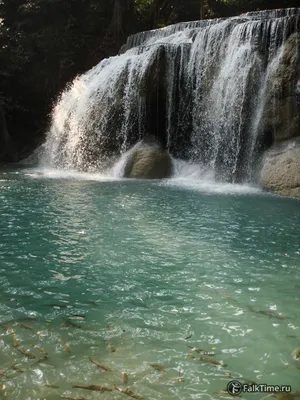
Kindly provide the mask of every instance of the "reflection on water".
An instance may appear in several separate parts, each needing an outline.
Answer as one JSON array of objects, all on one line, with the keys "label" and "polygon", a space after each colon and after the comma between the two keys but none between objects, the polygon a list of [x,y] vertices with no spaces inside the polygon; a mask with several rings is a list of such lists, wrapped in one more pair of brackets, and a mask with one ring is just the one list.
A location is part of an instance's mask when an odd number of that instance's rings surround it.
[{"label": "reflection on water", "polygon": [[[1,172],[0,267],[0,389],[0,398],[17,400],[73,398],[106,399],[121,398],[122,394],[115,389],[101,393],[73,387],[71,385],[98,385],[131,389],[129,394],[153,400],[219,398],[215,393],[225,389],[231,378],[274,384],[292,385],[293,390],[300,390],[298,362],[292,359],[292,350],[300,346],[299,290],[300,286],[299,201],[272,196],[247,188],[246,192],[233,186],[209,190],[208,186],[182,184],[177,180],[152,182],[93,179],[87,179],[64,175],[51,177],[29,171]],[[108,371],[91,362],[91,358],[112,370]],[[258,399],[264,395],[246,394],[245,398]],[[198,354],[194,347],[216,355]],[[128,383],[123,383],[124,371],[128,376]],[[216,361],[226,363],[226,367],[216,365]]]}]

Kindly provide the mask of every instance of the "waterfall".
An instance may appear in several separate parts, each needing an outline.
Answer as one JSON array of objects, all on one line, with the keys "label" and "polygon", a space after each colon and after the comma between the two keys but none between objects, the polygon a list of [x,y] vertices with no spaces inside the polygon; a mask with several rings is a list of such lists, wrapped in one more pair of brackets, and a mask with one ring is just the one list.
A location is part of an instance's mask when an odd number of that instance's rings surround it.
[{"label": "waterfall", "polygon": [[229,182],[250,181],[254,179],[257,163],[264,139],[263,122],[267,99],[266,94],[270,80],[279,64],[283,45],[292,34],[300,31],[300,9],[289,9],[246,13],[238,17],[181,23],[161,29],[144,32],[130,36],[118,55],[104,60],[86,73],[76,78],[70,86],[65,89],[53,110],[52,122],[40,156],[40,162],[51,167],[89,171],[100,171],[106,169],[140,140],[150,135],[158,137],[163,146],[176,158],[200,165],[213,173],[216,179]]}]

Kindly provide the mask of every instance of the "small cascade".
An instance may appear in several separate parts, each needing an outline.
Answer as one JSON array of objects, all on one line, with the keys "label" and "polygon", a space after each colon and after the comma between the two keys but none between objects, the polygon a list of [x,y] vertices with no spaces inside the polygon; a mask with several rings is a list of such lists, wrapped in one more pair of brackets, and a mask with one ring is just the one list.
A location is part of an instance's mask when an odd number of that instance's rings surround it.
[{"label": "small cascade", "polygon": [[106,170],[139,141],[149,136],[155,136],[174,158],[184,160],[192,165],[198,164],[201,170],[210,171],[216,180],[228,182],[254,181],[258,162],[265,140],[265,114],[269,99],[270,80],[274,77],[282,59],[283,48],[288,38],[300,31],[300,8],[247,13],[235,18],[199,21],[176,24],[165,28],[141,33],[130,36],[118,55],[104,60],[88,72],[76,78],[70,87],[63,92],[53,111],[52,123],[40,156],[40,163],[47,166],[91,172]]}]

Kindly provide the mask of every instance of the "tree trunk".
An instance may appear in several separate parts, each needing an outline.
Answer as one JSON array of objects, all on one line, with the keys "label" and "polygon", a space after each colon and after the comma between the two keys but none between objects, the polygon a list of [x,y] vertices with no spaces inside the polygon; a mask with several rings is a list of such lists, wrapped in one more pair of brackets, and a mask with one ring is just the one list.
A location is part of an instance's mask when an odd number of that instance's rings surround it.
[{"label": "tree trunk", "polygon": [[160,21],[161,16],[162,12],[165,8],[167,5],[168,1],[166,0],[154,0],[153,3],[153,27],[154,29],[157,28]]},{"label": "tree trunk", "polygon": [[160,0],[154,0],[153,3],[153,17],[152,28],[157,28],[158,20],[159,20],[160,8]]},{"label": "tree trunk", "polygon": [[208,4],[207,0],[200,0],[200,20],[206,19],[205,18],[205,14],[208,8]]},{"label": "tree trunk", "polygon": [[131,17],[132,17],[134,10],[134,0],[114,0],[113,13],[113,14],[109,30],[109,33],[115,37],[123,35],[125,32],[125,27],[126,25],[130,25],[130,20],[127,19]]},{"label": "tree trunk", "polygon": [[5,115],[4,108],[3,100],[0,96],[0,161],[1,159],[5,159],[9,150],[10,142],[10,137],[7,130]]},{"label": "tree trunk", "polygon": [[200,20],[203,20],[204,18],[204,0],[200,0]]}]

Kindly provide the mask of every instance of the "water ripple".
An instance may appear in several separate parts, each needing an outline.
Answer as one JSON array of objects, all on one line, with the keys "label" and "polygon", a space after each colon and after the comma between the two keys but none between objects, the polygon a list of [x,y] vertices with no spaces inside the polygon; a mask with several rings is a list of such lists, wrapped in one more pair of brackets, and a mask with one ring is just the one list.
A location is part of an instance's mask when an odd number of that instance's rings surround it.
[{"label": "water ripple", "polygon": [[[85,394],[81,390],[72,389],[72,384],[122,385],[122,370],[129,374],[129,385],[135,393],[148,399],[214,399],[214,393],[224,389],[230,377],[257,380],[275,384],[290,384],[298,391],[298,375],[290,355],[300,335],[299,304],[300,288],[299,202],[258,193],[226,195],[201,192],[171,185],[143,182],[98,181],[49,179],[11,173],[2,178],[13,180],[1,195],[0,244],[0,322],[4,327],[0,328],[1,370],[7,371],[7,377],[0,377],[6,386],[4,396],[16,400],[45,398],[54,400],[60,396],[79,397]],[[49,353],[49,359],[36,364],[13,347],[13,329],[24,350],[32,352],[38,359],[44,357],[32,344],[42,347]],[[187,358],[188,353],[199,357],[193,346],[217,353],[214,358],[229,365],[224,368],[199,360]],[[109,366],[114,372],[100,372],[89,357]],[[149,363],[163,364],[167,372],[162,373],[152,368]],[[24,373],[9,370],[14,362],[23,369]],[[167,379],[177,377],[179,369],[184,379],[182,383]],[[101,399],[113,398],[111,393],[102,393]],[[96,399],[98,393],[90,393],[89,398]],[[71,353],[66,352],[63,343],[70,347]],[[27,329],[16,323],[33,327]],[[55,384],[58,388],[43,386]]]}]

